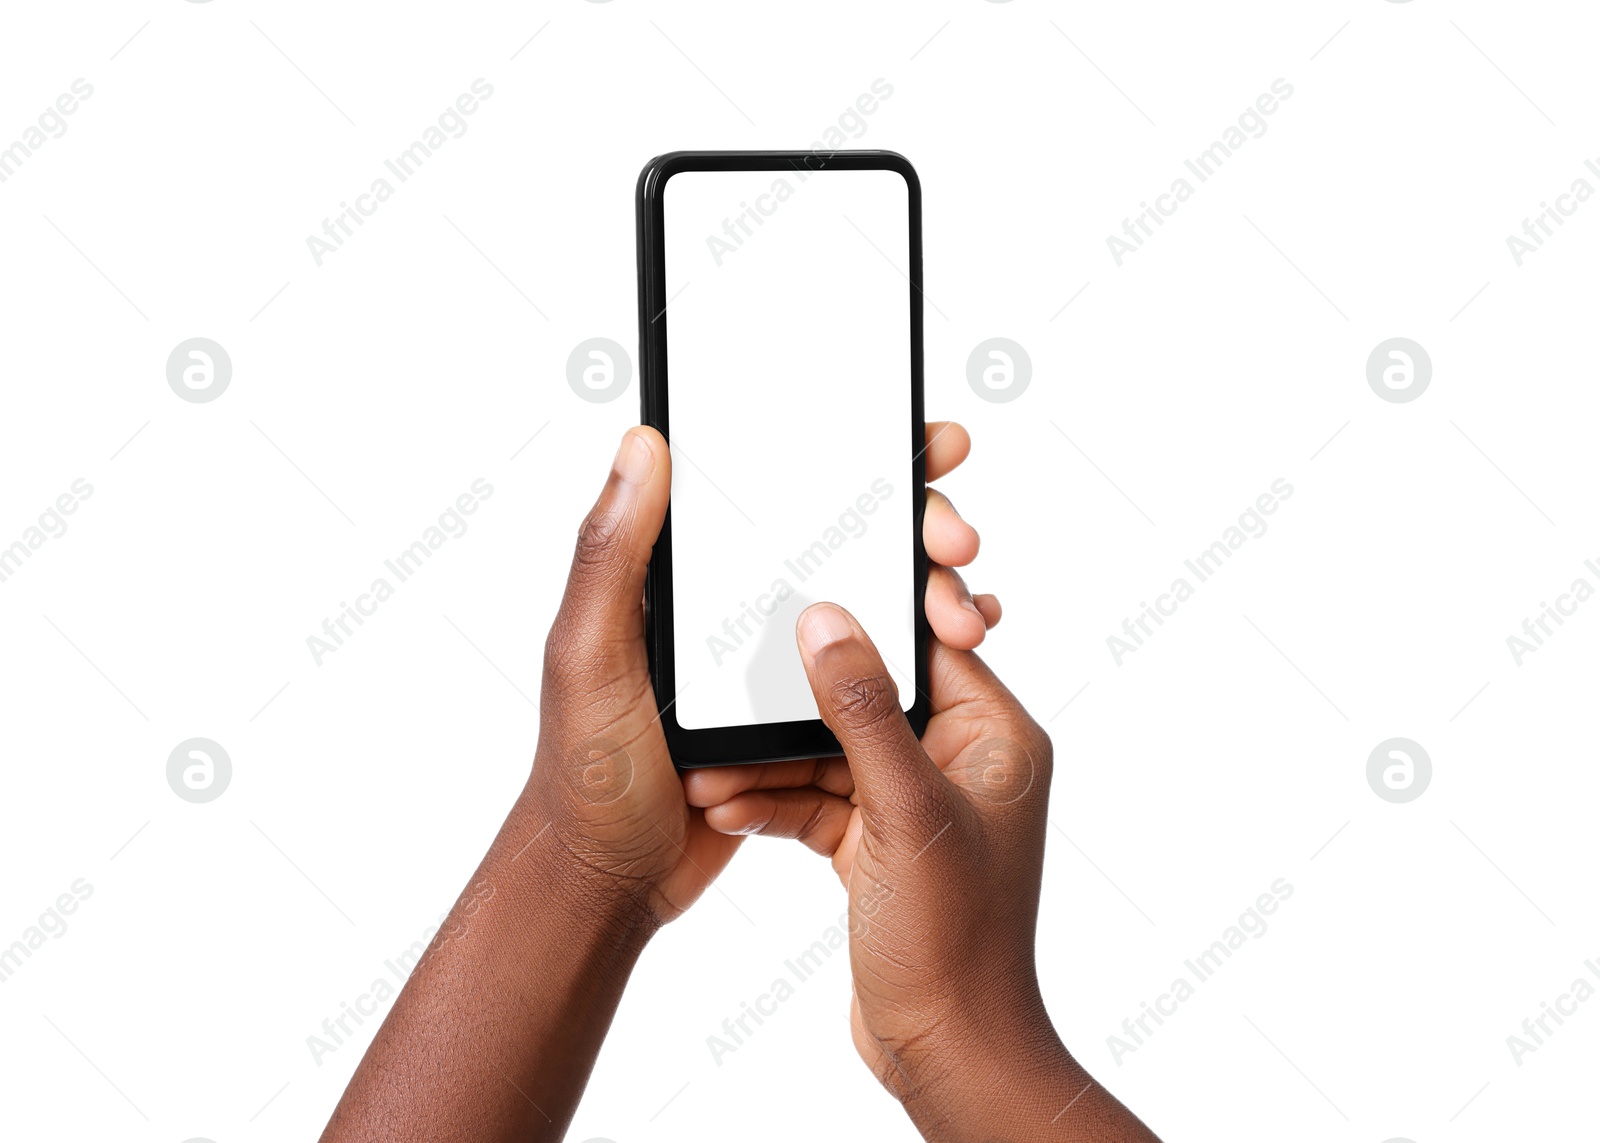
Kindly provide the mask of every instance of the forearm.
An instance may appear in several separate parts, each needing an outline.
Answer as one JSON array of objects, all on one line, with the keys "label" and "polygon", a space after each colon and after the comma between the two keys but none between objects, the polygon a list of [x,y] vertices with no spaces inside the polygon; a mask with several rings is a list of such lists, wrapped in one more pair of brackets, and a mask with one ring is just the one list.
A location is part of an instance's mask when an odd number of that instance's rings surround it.
[{"label": "forearm", "polygon": [[634,963],[654,927],[614,889],[607,894],[580,868],[530,794],[523,793],[471,882],[416,968],[360,1065],[322,1137],[324,1143],[373,1139],[509,1141],[559,1140],[571,1118]]}]

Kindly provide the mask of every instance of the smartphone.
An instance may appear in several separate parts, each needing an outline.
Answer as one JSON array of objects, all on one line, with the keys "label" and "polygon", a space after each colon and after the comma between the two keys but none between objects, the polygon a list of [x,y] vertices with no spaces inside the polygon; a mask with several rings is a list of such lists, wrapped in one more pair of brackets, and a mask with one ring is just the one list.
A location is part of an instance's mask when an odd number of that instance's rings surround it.
[{"label": "smartphone", "polygon": [[637,184],[641,416],[668,439],[673,459],[670,510],[650,563],[645,604],[650,668],[666,742],[679,767],[701,767],[843,754],[819,714],[795,644],[795,619],[810,604],[827,600],[847,608],[875,641],[898,690],[901,707],[919,735],[928,720],[928,632],[923,603],[928,567],[921,532],[925,501],[920,186],[911,163],[893,152],[671,152],[647,163]]}]

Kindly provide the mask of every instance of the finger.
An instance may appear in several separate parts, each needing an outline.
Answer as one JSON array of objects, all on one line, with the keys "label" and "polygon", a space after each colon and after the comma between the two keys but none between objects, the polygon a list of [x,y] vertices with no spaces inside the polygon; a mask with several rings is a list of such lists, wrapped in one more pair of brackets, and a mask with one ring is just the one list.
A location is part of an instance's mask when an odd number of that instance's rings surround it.
[{"label": "finger", "polygon": [[803,611],[796,625],[801,658],[822,719],[843,747],[856,783],[858,802],[876,819],[895,822],[909,806],[937,814],[950,803],[953,791],[921,746],[903,712],[896,688],[875,646],[850,614],[836,605],[820,602]]},{"label": "finger", "polygon": [[573,653],[591,652],[609,656],[619,651],[643,659],[641,599],[650,555],[665,516],[670,490],[670,455],[667,444],[656,429],[643,426],[630,429],[623,438],[600,496],[582,523],[565,593],[551,635],[550,646],[560,659],[570,659]]},{"label": "finger", "polygon": [[859,848],[863,822],[861,813],[857,812],[850,816],[846,825],[843,837],[831,856],[830,862],[842,885],[848,890],[853,872],[854,861]]},{"label": "finger", "polygon": [[999,623],[1002,616],[1001,604],[997,596],[990,594],[980,594],[972,597],[975,605],[984,619],[986,628],[991,629]]},{"label": "finger", "polygon": [[694,769],[685,773],[682,780],[688,805],[704,807],[716,806],[750,790],[798,788],[812,786],[828,793],[848,798],[855,790],[847,762],[840,758],[820,759]]},{"label": "finger", "polygon": [[982,642],[987,630],[986,619],[977,607],[961,577],[949,568],[934,565],[930,566],[925,598],[925,608],[928,621],[939,642],[960,650],[971,650]]},{"label": "finger", "polygon": [[762,836],[796,839],[823,856],[831,856],[843,838],[854,806],[846,799],[814,789],[770,790],[743,792],[730,801],[705,809],[705,819],[710,827],[722,833],[738,835],[757,834]]},{"label": "finger", "polygon": [[946,421],[926,422],[925,431],[926,479],[931,482],[938,479],[958,467],[967,457],[971,448],[971,439],[965,428],[958,423]]},{"label": "finger", "polygon": [[974,528],[962,519],[946,496],[934,489],[929,489],[923,524],[924,547],[932,561],[950,567],[966,566],[976,558],[980,545],[980,537]]}]

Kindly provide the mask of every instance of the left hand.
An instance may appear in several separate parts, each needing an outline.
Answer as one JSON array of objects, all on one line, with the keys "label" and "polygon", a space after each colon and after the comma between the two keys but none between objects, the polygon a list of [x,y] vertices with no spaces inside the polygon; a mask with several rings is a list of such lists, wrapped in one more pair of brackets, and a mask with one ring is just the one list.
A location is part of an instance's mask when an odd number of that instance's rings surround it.
[{"label": "left hand", "polygon": [[[671,456],[666,440],[652,427],[635,427],[625,434],[602,493],[581,527],[566,592],[545,647],[539,743],[533,770],[514,816],[527,837],[549,846],[608,910],[626,909],[634,922],[657,927],[687,910],[726,864],[743,839],[710,829],[703,810],[689,805],[667,749],[648,669],[642,601],[647,565],[666,514],[671,484]],[[998,599],[971,595],[954,568],[974,559],[979,539],[942,494],[930,489],[923,527],[924,544],[932,564],[924,605],[935,637],[947,646],[970,649],[1001,616]],[[956,468],[971,449],[965,429],[948,421],[928,424],[927,469],[930,481]]]}]

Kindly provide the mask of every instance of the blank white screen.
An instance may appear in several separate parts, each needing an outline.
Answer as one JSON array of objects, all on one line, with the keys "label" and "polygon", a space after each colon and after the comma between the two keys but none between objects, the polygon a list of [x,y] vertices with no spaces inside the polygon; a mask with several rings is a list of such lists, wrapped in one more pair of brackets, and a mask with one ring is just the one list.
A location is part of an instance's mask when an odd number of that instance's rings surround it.
[{"label": "blank white screen", "polygon": [[667,297],[669,413],[673,452],[672,505],[677,719],[688,730],[816,718],[818,713],[794,643],[794,619],[810,602],[835,601],[857,617],[884,655],[906,709],[914,693],[914,605],[910,432],[911,392],[908,186],[898,173],[882,170],[789,172],[681,172],[666,181],[663,210]]}]

